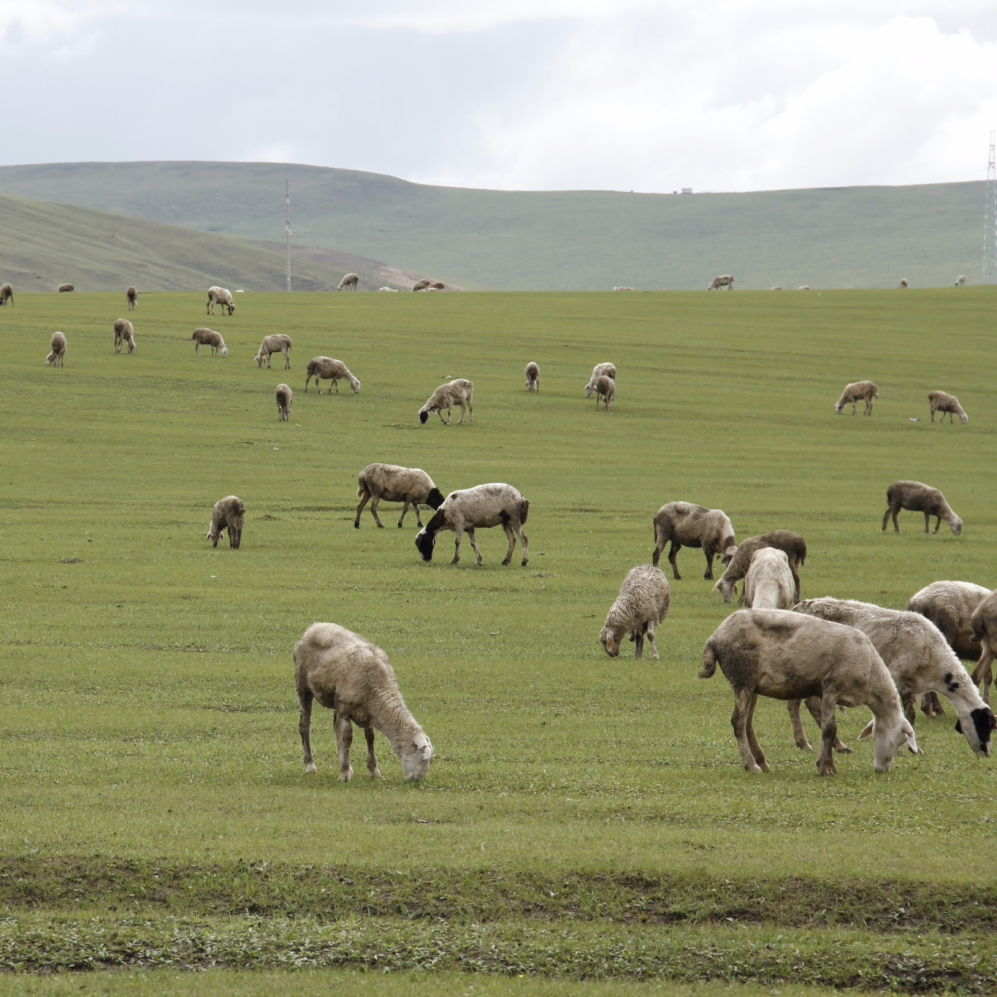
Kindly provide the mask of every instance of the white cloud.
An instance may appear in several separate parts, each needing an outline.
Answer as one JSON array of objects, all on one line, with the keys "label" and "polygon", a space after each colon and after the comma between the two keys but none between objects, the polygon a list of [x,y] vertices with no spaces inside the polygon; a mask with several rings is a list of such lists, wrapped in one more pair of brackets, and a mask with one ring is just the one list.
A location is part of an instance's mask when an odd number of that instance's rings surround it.
[{"label": "white cloud", "polygon": [[83,32],[91,31],[94,23],[110,15],[119,13],[127,7],[127,3],[110,0],[0,0],[0,43],[15,47],[23,47],[65,40],[70,44]]}]

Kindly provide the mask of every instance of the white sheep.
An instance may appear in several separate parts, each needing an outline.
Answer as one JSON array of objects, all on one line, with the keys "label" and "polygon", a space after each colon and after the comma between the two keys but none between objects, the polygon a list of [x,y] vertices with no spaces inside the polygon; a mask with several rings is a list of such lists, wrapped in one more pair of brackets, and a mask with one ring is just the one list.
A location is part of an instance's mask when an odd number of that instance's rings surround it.
[{"label": "white sheep", "polygon": [[278,409],[279,421],[290,421],[290,414],[293,397],[293,390],[285,383],[280,383],[275,390],[275,398]]},{"label": "white sheep", "polygon": [[848,403],[853,404],[853,415],[857,414],[857,402],[862,399],[865,403],[864,415],[871,415],[873,404],[873,400],[879,397],[877,385],[870,381],[851,382],[845,386],[841,396],[835,405],[835,412],[840,414]]},{"label": "white sheep", "polygon": [[942,413],[940,421],[944,422],[944,414],[948,413],[950,417],[950,423],[954,421],[953,416],[958,415],[961,424],[965,424],[968,420],[968,416],[955,396],[941,391],[931,391],[928,396],[931,409],[931,421],[934,422],[936,410]]},{"label": "white sheep", "polygon": [[0,288],[0,306],[4,306],[9,302],[13,307],[14,301],[12,287],[10,283],[4,283]]},{"label": "white sheep", "polygon": [[973,673],[973,680],[976,685],[983,684],[983,700],[989,704],[990,687],[992,682],[992,665],[997,655],[997,593],[991,593],[978,605],[971,618],[971,625],[973,633],[972,640],[980,644],[981,650],[979,661]]},{"label": "white sheep", "polygon": [[217,286],[213,286],[208,289],[208,294],[206,314],[214,314],[215,304],[220,304],[223,308],[223,315],[227,309],[227,314],[231,316],[234,312],[236,307],[233,300],[232,293],[227,289]]},{"label": "white sheep", "polygon": [[752,557],[745,579],[744,592],[744,605],[749,608],[792,609],[795,602],[795,583],[786,552],[772,547],[762,547],[756,551]]},{"label": "white sheep", "polygon": [[129,286],[126,291],[126,301],[127,299],[128,310],[135,310],[137,301],[137,289],[133,286]]},{"label": "white sheep", "polygon": [[482,565],[482,556],[476,544],[475,528],[489,528],[501,525],[506,533],[509,545],[503,564],[510,565],[517,535],[522,549],[522,567],[528,564],[528,539],[522,528],[527,520],[529,503],[515,487],[505,483],[489,483],[450,493],[430,521],[416,536],[415,543],[424,560],[431,561],[437,533],[451,529],[455,534],[455,552],[452,564],[459,563],[462,534],[467,532],[476,556],[477,566]]},{"label": "white sheep", "polygon": [[76,289],[72,283],[63,283],[58,286],[58,292],[64,293],[68,292],[72,292]]},{"label": "white sheep", "polygon": [[715,277],[710,285],[709,284],[708,290],[714,290],[726,287],[730,290],[732,290],[734,285],[734,278],[730,275],[723,275]]},{"label": "white sheep", "polygon": [[897,517],[901,509],[923,512],[925,517],[925,533],[928,533],[931,515],[936,517],[936,525],[933,532],[937,533],[943,519],[948,523],[953,534],[960,535],[963,527],[963,520],[957,516],[939,490],[920,482],[909,480],[899,480],[890,485],[887,491],[888,509],[884,515],[881,533],[886,531],[888,520],[892,514],[895,532],[900,533]]},{"label": "white sheep", "polygon": [[405,780],[418,781],[425,776],[433,755],[432,744],[403,701],[394,671],[386,654],[381,648],[357,634],[333,623],[321,622],[310,625],[294,648],[295,680],[300,709],[299,730],[303,747],[306,775],[316,772],[310,741],[312,700],[334,711],[334,724],[339,760],[339,781],[350,782],[353,774],[350,758],[353,723],[364,731],[368,749],[367,765],[371,778],[381,778],[374,750],[375,730],[381,731],[400,760]]},{"label": "white sheep", "polygon": [[[473,423],[473,382],[459,377],[439,386],[421,408],[417,414],[422,425],[426,423],[430,414],[434,412],[438,413],[441,421],[448,425],[452,425],[452,411],[454,406],[461,406],[461,416],[457,424],[462,424],[465,414],[465,405],[469,414],[469,423]],[[442,410],[447,409],[447,419],[443,421]]]},{"label": "white sheep", "polygon": [[610,377],[614,382],[617,378],[617,370],[615,365],[607,362],[596,364],[593,368],[589,383],[585,386],[586,397],[590,397],[595,389],[594,383],[598,377],[603,376]]},{"label": "white sheep", "polygon": [[587,396],[590,397],[594,391],[596,395],[596,411],[599,409],[600,400],[604,402],[605,407],[607,411],[612,411],[612,406],[615,399],[615,380],[607,375],[600,375],[588,383],[585,388]]},{"label": "white sheep", "polygon": [[292,347],[291,337],[285,334],[272,334],[264,337],[255,359],[259,368],[265,362],[268,368],[271,368],[271,358],[273,353],[282,352],[285,359],[285,370],[290,369],[290,363],[289,354]]},{"label": "white sheep", "polygon": [[442,504],[445,498],[425,470],[384,463],[371,463],[359,473],[357,497],[363,499],[358,506],[354,527],[359,530],[361,511],[370,499],[370,511],[378,528],[384,528],[376,512],[380,501],[405,502],[397,526],[401,528],[410,504],[414,507],[418,526],[422,528],[419,503],[429,505],[436,511]]},{"label": "white sheep", "polygon": [[668,503],[661,507],[654,517],[653,525],[656,544],[652,559],[653,566],[657,567],[666,543],[671,543],[668,559],[673,569],[673,578],[681,580],[676,561],[678,551],[683,546],[703,549],[707,564],[704,578],[713,580],[712,568],[714,556],[718,554],[722,556],[735,547],[735,534],[730,520],[722,510],[710,509],[691,503],[679,501]]},{"label": "white sheep", "polygon": [[534,362],[530,362],[525,366],[526,387],[531,393],[535,391],[539,393],[539,366]]},{"label": "white sheep", "polygon": [[605,624],[600,633],[600,639],[607,653],[613,658],[619,655],[624,637],[635,642],[635,660],[643,658],[643,646],[645,633],[650,644],[653,658],[660,659],[655,644],[655,626],[664,620],[670,606],[670,589],[666,578],[659,569],[649,565],[639,565],[629,571],[620,587],[618,595],[607,614]]},{"label": "white sheep", "polygon": [[345,287],[356,292],[359,279],[358,273],[347,273],[342,279],[337,288],[339,292]]},{"label": "white sheep", "polygon": [[241,542],[241,536],[244,523],[245,506],[241,499],[234,495],[230,495],[217,501],[214,505],[206,538],[212,542],[212,546],[216,547],[223,532],[227,530],[231,549],[239,549]]},{"label": "white sheep", "polygon": [[955,286],[964,286],[966,283],[966,277],[963,275],[959,275],[955,282]]},{"label": "white sheep", "polygon": [[[799,600],[800,593],[799,568],[804,565],[807,554],[807,546],[804,538],[790,531],[779,529],[765,534],[747,538],[735,547],[729,547],[723,554],[722,559],[727,565],[723,574],[714,586],[714,590],[721,591],[724,603],[730,603],[736,588],[736,583],[746,575],[755,552],[764,547],[769,547],[784,551],[787,555],[789,567],[794,579],[794,603]],[[745,597],[742,590],[742,602]]]},{"label": "white sheep", "polygon": [[137,349],[134,337],[134,328],[132,322],[123,318],[119,318],[114,323],[114,339],[115,353],[120,354],[123,343],[127,344],[128,353],[130,354]]},{"label": "white sheep", "polygon": [[625,292],[630,291],[634,291],[634,287],[624,286],[617,286],[612,289],[615,291],[621,291]]},{"label": "white sheep", "polygon": [[228,353],[228,349],[222,336],[217,332],[208,328],[203,327],[194,330],[191,338],[195,343],[195,355],[199,357],[199,349],[200,345],[205,345],[210,347],[210,354],[213,358],[218,352],[222,357],[226,357]]},{"label": "white sheep", "polygon": [[342,361],[324,356],[313,357],[308,363],[306,370],[306,393],[311,377],[315,378],[317,390],[321,393],[321,379],[331,379],[332,385],[327,392],[332,394],[333,386],[338,394],[338,379],[345,379],[350,383],[353,393],[359,393],[361,386],[360,380],[355,377]]},{"label": "white sheep", "polygon": [[919,753],[912,724],[904,717],[899,695],[887,668],[869,637],[857,629],[795,612],[775,609],[746,609],[733,612],[706,641],[700,678],[713,676],[717,663],[733,688],[735,701],[732,723],[745,769],[756,774],[770,769],[754,733],[753,720],[758,695],[784,700],[801,699],[822,690],[821,709],[822,742],[816,762],[820,776],[837,773],[833,752],[837,738],[836,707],[867,705],[874,717],[858,737],[873,736],[875,772],[887,772],[897,752],[905,743],[913,753]]},{"label": "white sheep", "polygon": [[907,288],[909,285],[908,280],[905,278],[901,278],[900,283],[900,287],[903,288]]},{"label": "white sheep", "polygon": [[60,331],[55,331],[51,338],[51,351],[47,356],[45,362],[49,365],[55,367],[62,367],[64,364],[64,357],[67,347],[67,340],[64,334]]},{"label": "white sheep", "polygon": [[801,285],[798,289],[802,291],[808,291],[811,289],[810,286],[806,285]]},{"label": "white sheep", "polygon": [[378,289],[379,292],[388,292],[397,293],[398,289],[385,286]]}]

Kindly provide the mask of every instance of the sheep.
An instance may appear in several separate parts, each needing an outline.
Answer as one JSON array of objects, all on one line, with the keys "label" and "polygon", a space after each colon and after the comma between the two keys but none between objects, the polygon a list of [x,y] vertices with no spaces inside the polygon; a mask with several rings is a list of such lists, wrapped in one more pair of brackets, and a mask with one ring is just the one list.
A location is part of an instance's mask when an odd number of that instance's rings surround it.
[{"label": "sheep", "polygon": [[991,733],[997,724],[993,713],[981,697],[969,675],[937,627],[920,614],[883,608],[873,604],[851,600],[824,598],[803,601],[794,607],[794,612],[853,627],[868,635],[892,677],[908,722],[914,726],[916,697],[933,691],[950,699],[959,717],[958,730],[963,734],[975,754],[989,756]]},{"label": "sheep", "polygon": [[12,287],[10,283],[4,283],[0,288],[0,306],[4,306],[9,302],[13,307],[14,301]]},{"label": "sheep", "polygon": [[358,273],[347,273],[342,279],[337,288],[339,292],[345,287],[356,292],[359,279]]},{"label": "sheep", "polygon": [[879,397],[877,385],[870,381],[851,382],[845,386],[841,396],[835,405],[835,412],[841,414],[846,405],[850,403],[853,405],[853,415],[857,415],[857,401],[861,400],[865,401],[864,415],[871,415],[873,404],[873,400]]},{"label": "sheep", "polygon": [[630,570],[621,585],[616,599],[608,611],[605,624],[600,633],[600,640],[610,657],[618,657],[625,636],[635,643],[634,660],[642,660],[645,633],[650,644],[653,659],[660,659],[655,644],[655,628],[667,615],[670,603],[670,589],[666,578],[661,570],[649,565],[639,565]]},{"label": "sheep", "polygon": [[802,291],[808,291],[811,289],[810,286],[806,285],[800,285],[798,289]]},{"label": "sheep", "polygon": [[236,307],[233,301],[232,293],[228,290],[217,286],[213,286],[208,289],[208,294],[206,314],[214,314],[215,304],[220,304],[223,308],[223,315],[227,309],[227,313],[230,317],[234,312]]},{"label": "sheep", "polygon": [[271,368],[271,355],[278,351],[283,353],[285,360],[285,370],[290,369],[290,363],[289,354],[292,347],[291,337],[285,334],[274,334],[263,337],[258,353],[255,358],[259,368],[265,362],[268,368]]},{"label": "sheep", "polygon": [[420,409],[418,415],[421,424],[425,424],[431,412],[437,412],[443,423],[442,410],[446,407],[448,414],[445,425],[452,425],[452,410],[455,405],[459,405],[461,409],[461,415],[458,425],[463,422],[465,411],[465,404],[470,414],[469,423],[473,424],[473,382],[462,378],[458,378],[439,386]]},{"label": "sheep", "polygon": [[759,695],[785,700],[821,696],[822,742],[815,764],[820,775],[836,774],[837,768],[832,754],[837,739],[836,706],[869,706],[875,716],[858,737],[873,736],[875,772],[887,772],[896,753],[905,743],[914,754],[919,752],[913,728],[903,714],[900,698],[891,676],[871,641],[864,633],[851,627],[780,609],[746,609],[733,612],[714,632],[704,645],[701,679],[713,676],[717,663],[734,690],[735,702],[732,723],[745,769],[755,774],[771,770],[754,734],[753,717]]},{"label": "sheep", "polygon": [[67,340],[64,334],[60,331],[55,331],[51,338],[51,351],[47,356],[45,362],[49,365],[55,367],[62,367],[64,364],[64,357],[67,347]]},{"label": "sheep", "polygon": [[788,555],[784,551],[769,547],[762,547],[755,552],[745,577],[744,594],[744,605],[749,608],[792,609],[795,602],[795,578],[790,568]]},{"label": "sheep", "polygon": [[939,490],[920,482],[908,480],[899,480],[890,485],[887,491],[888,509],[884,515],[881,533],[886,531],[888,519],[892,516],[896,533],[900,532],[897,516],[901,509],[924,512],[925,518],[925,533],[928,533],[931,515],[936,516],[936,525],[934,531],[937,535],[942,518],[948,523],[954,536],[962,533],[963,520],[955,514]]},{"label": "sheep", "polygon": [[339,761],[339,781],[350,782],[353,774],[350,758],[353,723],[364,731],[368,749],[367,766],[371,778],[381,778],[374,750],[375,730],[383,732],[401,763],[404,776],[407,781],[419,781],[426,775],[433,753],[432,743],[405,705],[399,690],[396,676],[387,655],[381,648],[357,634],[334,623],[321,622],[310,625],[294,648],[295,680],[300,710],[299,730],[303,747],[306,775],[316,772],[310,741],[312,699],[333,711]]},{"label": "sheep", "polygon": [[451,565],[459,562],[462,535],[466,529],[476,556],[476,565],[482,565],[482,556],[476,544],[475,528],[490,528],[501,524],[507,536],[509,544],[503,565],[510,565],[517,535],[522,549],[522,567],[528,564],[528,539],[522,528],[527,520],[529,503],[515,487],[504,483],[489,483],[450,493],[439,507],[431,520],[416,536],[415,544],[425,561],[431,561],[437,533],[451,529],[455,534],[455,552]]},{"label": "sheep", "polygon": [[931,621],[941,632],[957,656],[964,660],[977,661],[980,655],[979,643],[973,640],[972,616],[975,610],[991,593],[991,589],[968,582],[943,580],[934,582],[915,593],[908,602],[905,610],[918,613]]},{"label": "sheep", "polygon": [[622,286],[618,286],[613,288],[614,291],[634,291],[634,287]]},{"label": "sheep", "polygon": [[955,282],[955,286],[964,286],[966,283],[966,277],[963,275],[959,275]]},{"label": "sheep", "polygon": [[410,504],[414,507],[418,527],[422,527],[419,503],[427,504],[435,511],[443,504],[444,497],[429,475],[420,468],[409,468],[392,464],[372,463],[359,472],[357,497],[363,499],[358,506],[354,526],[359,530],[361,513],[367,502],[371,500],[370,511],[378,528],[384,528],[376,512],[380,501],[405,502],[397,525],[400,529]]},{"label": "sheep", "polygon": [[332,387],[338,393],[338,379],[345,379],[350,383],[353,393],[360,393],[361,383],[350,371],[342,361],[324,356],[319,356],[311,359],[308,363],[306,369],[306,394],[311,377],[315,377],[317,392],[321,393],[321,379],[331,379],[333,385],[328,389],[328,393],[332,393]]},{"label": "sheep", "polygon": [[214,505],[206,538],[212,542],[212,546],[216,547],[223,531],[227,530],[231,549],[239,549],[241,542],[241,536],[244,522],[245,506],[241,499],[234,495],[230,495],[217,501]]},{"label": "sheep", "polygon": [[909,285],[908,280],[905,278],[901,278],[900,282],[900,286],[903,290],[903,288],[907,288]]},{"label": "sheep", "polygon": [[539,366],[534,362],[530,362],[525,366],[526,387],[531,393],[535,391],[539,393]]},{"label": "sheep", "polygon": [[589,383],[585,386],[586,397],[590,397],[595,389],[594,384],[595,380],[601,376],[606,376],[611,378],[615,381],[617,378],[617,371],[615,365],[606,361],[605,363],[596,364],[593,368],[592,374]]},{"label": "sheep", "polygon": [[58,292],[62,293],[73,292],[75,289],[73,283],[63,283],[58,286]]},{"label": "sheep", "polygon": [[770,288],[770,290],[775,291],[779,291],[783,290],[782,286],[774,286]]},{"label": "sheep", "polygon": [[654,567],[658,566],[661,554],[667,542],[672,542],[668,558],[672,566],[674,579],[681,580],[676,561],[677,552],[683,546],[703,549],[707,564],[704,579],[713,580],[712,564],[715,554],[724,554],[735,545],[734,529],[728,517],[719,509],[708,509],[695,504],[680,501],[667,503],[659,509],[653,520],[653,524],[656,544],[652,560]]},{"label": "sheep", "polygon": [[589,397],[593,391],[596,393],[596,409],[598,412],[600,400],[604,402],[607,411],[612,411],[612,405],[615,400],[615,382],[610,376],[602,375],[589,382],[586,386],[586,393]]},{"label": "sheep", "polygon": [[953,422],[953,415],[958,415],[961,424],[965,424],[968,420],[968,416],[955,396],[941,391],[931,391],[928,397],[931,408],[931,421],[935,422],[935,411],[942,411],[940,421],[944,422],[944,414],[948,413],[950,417],[950,423]]},{"label": "sheep", "polygon": [[137,349],[134,337],[134,328],[132,322],[123,318],[119,318],[113,324],[115,353],[120,354],[123,342],[127,344],[129,354],[133,353]]},{"label": "sheep", "polygon": [[434,290],[439,291],[445,290],[445,283],[441,281],[435,281],[430,284],[429,287]]},{"label": "sheep", "polygon": [[126,297],[128,308],[128,310],[135,310],[137,301],[137,289],[133,286],[129,286],[126,290]]},{"label": "sheep", "polygon": [[971,640],[981,645],[980,658],[972,677],[976,685],[983,684],[983,700],[989,705],[990,688],[992,681],[992,665],[997,653],[997,593],[991,593],[979,604],[973,613],[970,621],[973,633]]},{"label": "sheep", "polygon": [[432,282],[425,278],[418,281],[413,285],[412,290],[413,292],[422,291],[430,287]]},{"label": "sheep", "polygon": [[761,548],[770,547],[783,551],[787,554],[789,567],[794,579],[794,601],[799,601],[800,592],[799,569],[804,564],[807,553],[806,541],[801,536],[786,530],[776,530],[765,534],[747,538],[739,545],[728,549],[722,558],[726,565],[726,570],[714,586],[714,590],[720,590],[724,603],[730,603],[736,587],[736,582],[746,575],[754,553]]},{"label": "sheep", "polygon": [[275,398],[278,410],[279,421],[290,421],[290,412],[293,399],[293,392],[289,385],[285,383],[280,383],[275,390]]},{"label": "sheep", "polygon": [[208,328],[202,327],[194,330],[191,338],[195,341],[195,355],[199,357],[199,346],[202,345],[210,346],[210,355],[215,356],[218,352],[223,357],[227,357],[228,349],[224,342],[223,337],[217,332]]},{"label": "sheep", "polygon": [[379,292],[390,292],[397,293],[398,289],[385,286],[378,289]]},{"label": "sheep", "polygon": [[722,275],[714,278],[707,290],[715,290],[726,286],[729,290],[733,290],[734,278],[730,275]]}]

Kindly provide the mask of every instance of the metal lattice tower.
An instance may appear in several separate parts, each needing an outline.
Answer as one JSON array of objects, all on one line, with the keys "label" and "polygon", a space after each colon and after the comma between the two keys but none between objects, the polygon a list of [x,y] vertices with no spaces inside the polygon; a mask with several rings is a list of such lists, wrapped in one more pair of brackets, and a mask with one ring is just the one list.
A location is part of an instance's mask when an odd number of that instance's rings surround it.
[{"label": "metal lattice tower", "polygon": [[995,160],[995,130],[990,132],[989,156],[986,186],[985,213],[982,270],[982,284],[997,284],[997,160]]}]

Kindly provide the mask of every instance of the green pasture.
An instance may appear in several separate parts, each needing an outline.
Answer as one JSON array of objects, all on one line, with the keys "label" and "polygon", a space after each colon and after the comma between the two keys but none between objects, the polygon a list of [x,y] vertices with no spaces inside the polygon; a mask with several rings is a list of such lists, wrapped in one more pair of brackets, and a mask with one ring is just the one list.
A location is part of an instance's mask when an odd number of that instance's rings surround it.
[{"label": "green pasture", "polygon": [[[138,352],[114,355],[112,321],[124,313],[123,294],[25,294],[0,312],[4,362],[0,370],[0,580],[0,968],[86,972],[78,984],[109,993],[188,993],[184,968],[208,968],[217,993],[319,993],[356,970],[422,974],[415,993],[491,992],[490,973],[508,974],[510,993],[586,993],[571,981],[597,980],[593,993],[714,994],[696,981],[788,986],[984,991],[995,987],[994,761],[974,757],[948,716],[917,721],[923,757],[900,756],[887,776],[875,776],[862,708],[840,717],[841,735],[854,749],[828,779],[794,746],[784,705],[763,701],[755,726],[774,770],[758,778],[743,772],[729,722],[733,696],[722,676],[698,680],[703,642],[730,611],[704,578],[701,551],[682,550],[669,618],[657,630],[661,661],[606,657],[597,635],[626,570],[651,559],[653,513],[676,498],[725,509],[740,538],[782,526],[808,539],[802,594],[861,598],[899,609],[923,584],[946,577],[997,586],[997,513],[992,502],[997,405],[992,369],[996,296],[988,287],[950,290],[631,294],[238,294],[236,315],[205,317],[202,293],[143,294],[133,315]],[[294,642],[313,620],[332,620],[370,637],[389,652],[407,703],[437,750],[426,781],[409,786],[380,734],[382,782],[367,780],[358,740],[351,785],[338,783],[331,715],[320,708],[312,720],[318,775],[304,776],[290,658]],[[454,567],[452,534],[441,535],[431,564],[418,557],[412,511],[399,531],[394,504],[354,528],[357,471],[373,460],[425,467],[442,490],[508,480],[529,498],[529,567],[503,566],[505,535],[481,530],[482,568],[467,541]],[[887,486],[899,477],[939,486],[966,526],[925,537],[921,514],[902,514],[903,534],[880,533]],[[439,382],[459,375],[475,381],[474,425],[419,424],[415,413]],[[304,392],[304,363],[318,353],[342,359],[363,382],[360,394]],[[204,540],[213,501],[232,492],[248,506],[241,550]],[[594,363],[609,360],[620,370],[614,412],[597,411],[582,389]],[[844,383],[868,378],[881,389],[871,419],[832,411]],[[253,358],[263,334],[290,333],[292,370],[257,368]],[[969,424],[931,425],[926,394],[937,387],[959,395]],[[224,333],[228,358],[195,357],[190,332],[204,323]],[[12,994],[60,994],[70,976],[4,979]],[[290,423],[278,423],[272,390],[285,379],[296,391]],[[54,329],[69,338],[63,369],[43,365]],[[524,390],[526,361],[541,365],[541,394]]]}]

